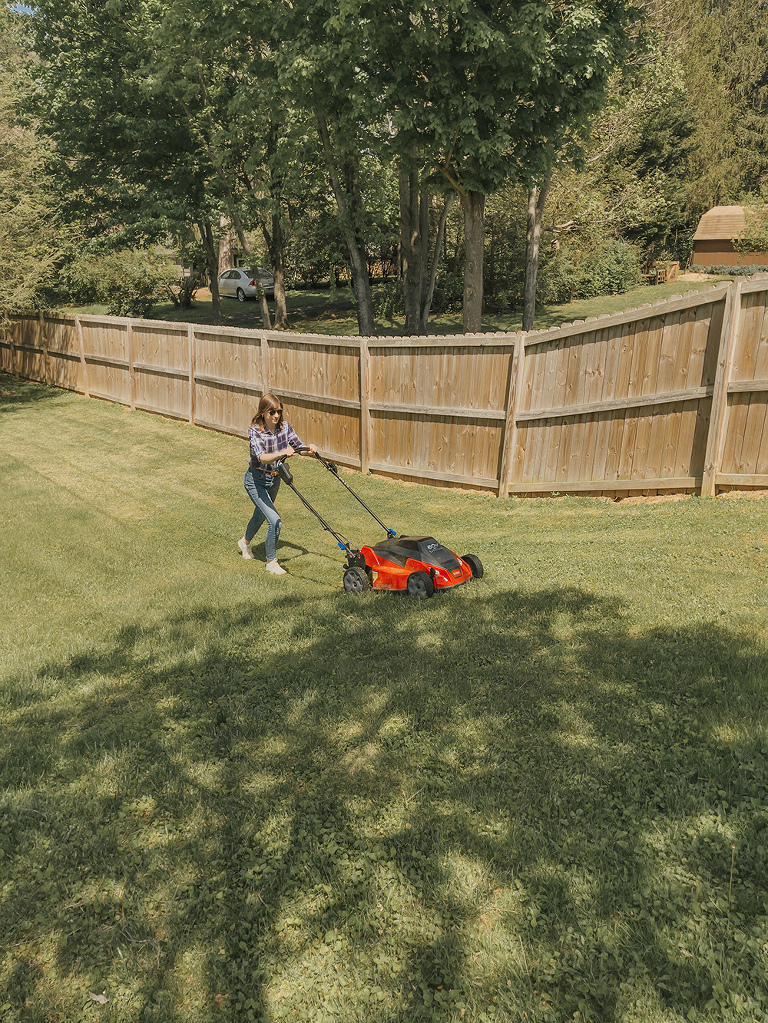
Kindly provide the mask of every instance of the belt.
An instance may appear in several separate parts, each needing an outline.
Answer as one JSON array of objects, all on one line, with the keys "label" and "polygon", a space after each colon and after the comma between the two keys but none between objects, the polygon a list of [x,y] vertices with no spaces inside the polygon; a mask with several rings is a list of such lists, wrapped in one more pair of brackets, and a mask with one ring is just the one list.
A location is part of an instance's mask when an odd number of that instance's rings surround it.
[{"label": "belt", "polygon": [[255,467],[252,462],[250,466],[252,473],[256,474],[256,473],[272,478],[277,477],[279,470],[269,470],[263,467],[259,463]]}]

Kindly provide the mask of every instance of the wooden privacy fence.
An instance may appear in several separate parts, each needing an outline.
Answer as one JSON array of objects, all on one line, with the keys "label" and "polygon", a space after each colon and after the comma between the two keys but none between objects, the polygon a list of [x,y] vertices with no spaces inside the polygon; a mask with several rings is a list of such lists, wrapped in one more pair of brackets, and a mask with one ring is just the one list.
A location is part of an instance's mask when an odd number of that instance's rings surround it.
[{"label": "wooden privacy fence", "polygon": [[91,316],[27,314],[8,321],[0,345],[0,370],[244,437],[261,393],[278,392],[298,433],[344,465],[438,485],[461,485],[507,494],[589,493],[622,496],[633,493],[694,492],[710,495],[723,488],[768,487],[768,275],[762,275],[620,313],[540,332],[406,338],[347,338]]}]

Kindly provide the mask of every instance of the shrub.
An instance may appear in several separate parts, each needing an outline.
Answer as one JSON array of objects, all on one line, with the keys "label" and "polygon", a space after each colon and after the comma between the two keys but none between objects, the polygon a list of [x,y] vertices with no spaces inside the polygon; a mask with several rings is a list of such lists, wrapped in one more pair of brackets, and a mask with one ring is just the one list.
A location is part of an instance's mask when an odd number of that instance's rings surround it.
[{"label": "shrub", "polygon": [[695,264],[690,267],[692,272],[709,274],[720,276],[751,276],[758,273],[764,273],[768,272],[768,266],[762,265],[728,266],[724,265],[712,266],[700,266]]},{"label": "shrub", "polygon": [[171,284],[177,280],[178,268],[167,264],[147,254],[124,251],[99,254],[90,253],[73,259],[61,269],[58,291],[61,300],[77,304],[99,303],[105,305],[111,315],[145,318],[151,313],[153,305],[167,295]]},{"label": "shrub", "polygon": [[[463,276],[445,271],[438,275],[430,309],[430,315],[438,315],[444,313],[461,312],[463,305]],[[391,320],[405,315],[405,308],[402,281],[390,280],[378,285],[373,291],[374,313],[378,318]]]},{"label": "shrub", "polygon": [[537,299],[546,303],[563,304],[581,296],[580,291],[579,269],[576,263],[566,254],[559,254],[541,268],[537,282]]},{"label": "shrub", "polygon": [[390,280],[378,285],[373,292],[373,303],[375,316],[380,319],[392,320],[399,316],[403,316],[405,311],[402,283],[396,280]]},{"label": "shrub", "polygon": [[562,303],[580,299],[625,292],[641,283],[640,258],[637,249],[629,243],[615,240],[582,260],[567,251],[558,252],[545,263],[539,275],[537,296],[540,301],[552,303]]},{"label": "shrub", "polygon": [[166,283],[166,290],[175,308],[189,309],[192,307],[194,298],[197,290],[205,285],[205,280],[202,274],[194,270],[190,274]]},{"label": "shrub", "polygon": [[463,307],[464,282],[463,275],[446,271],[438,273],[430,313],[437,315],[444,313],[460,312]]}]

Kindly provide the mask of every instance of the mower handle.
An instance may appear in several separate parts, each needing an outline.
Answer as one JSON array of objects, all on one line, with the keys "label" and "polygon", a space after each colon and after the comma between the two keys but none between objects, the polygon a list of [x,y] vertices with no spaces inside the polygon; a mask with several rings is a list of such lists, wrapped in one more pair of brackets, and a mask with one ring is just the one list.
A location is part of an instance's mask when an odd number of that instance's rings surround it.
[{"label": "mower handle", "polygon": [[[388,537],[393,538],[398,534],[385,524],[360,497],[341,477],[335,464],[322,456],[319,451],[311,452],[323,465],[351,494],[385,531]],[[281,460],[279,464],[279,471],[283,479],[293,488],[293,482],[292,475],[285,464],[285,460]],[[294,449],[297,453],[311,450],[303,444],[301,447]],[[315,515],[319,518],[316,512],[312,509]]]}]

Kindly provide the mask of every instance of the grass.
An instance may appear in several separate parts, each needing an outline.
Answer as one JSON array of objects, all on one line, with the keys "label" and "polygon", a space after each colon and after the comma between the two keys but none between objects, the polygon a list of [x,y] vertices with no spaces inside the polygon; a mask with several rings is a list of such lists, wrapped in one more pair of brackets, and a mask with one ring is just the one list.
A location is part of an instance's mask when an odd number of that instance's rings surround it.
[{"label": "grass", "polygon": [[[767,1018],[768,654],[768,502],[764,497],[613,503],[589,499],[507,500],[348,475],[365,500],[398,530],[431,533],[460,552],[477,551],[487,568],[484,580],[422,603],[387,595],[346,596],[341,589],[341,554],[290,492],[282,493],[284,579],[269,578],[258,561],[244,562],[235,545],[250,511],[241,483],[245,445],[236,439],[4,376],[0,376],[0,519],[2,523],[0,671],[0,1011],[3,1021],[387,1021],[762,1021]],[[371,540],[378,529],[317,463],[293,467],[300,489],[353,540]]]},{"label": "grass", "polygon": [[[559,326],[574,320],[616,312],[684,293],[708,288],[721,279],[714,277],[704,281],[679,281],[673,284],[641,287],[626,293],[576,301],[569,304],[538,307],[534,328],[539,329]],[[289,291],[287,295],[290,329],[294,331],[342,335],[357,335],[358,327],[351,290],[347,288],[339,288],[334,295],[327,290]],[[170,303],[158,305],[152,313],[158,319],[175,322],[212,323],[210,293],[206,290],[200,293],[190,310],[177,309]],[[241,303],[224,297],[221,301],[222,322],[231,326],[258,329],[262,324],[258,303],[252,302]],[[483,331],[514,331],[522,329],[522,312],[503,315],[484,315]],[[433,333],[460,333],[462,328],[462,314],[447,314],[431,318],[430,328]],[[375,325],[380,336],[403,333],[403,321],[379,320]],[[107,312],[106,306],[89,306],[68,311],[101,315]]]}]

